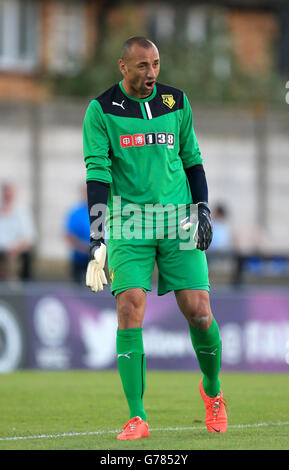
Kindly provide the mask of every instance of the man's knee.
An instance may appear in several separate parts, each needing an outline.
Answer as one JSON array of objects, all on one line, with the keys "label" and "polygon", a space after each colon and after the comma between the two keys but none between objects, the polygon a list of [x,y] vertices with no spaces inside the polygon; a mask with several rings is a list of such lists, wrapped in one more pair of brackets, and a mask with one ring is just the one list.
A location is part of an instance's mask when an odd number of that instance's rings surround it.
[{"label": "man's knee", "polygon": [[207,291],[199,290],[190,290],[192,291],[185,292],[177,297],[178,303],[180,309],[191,325],[199,329],[208,329],[212,322],[212,315],[209,298],[209,294]]},{"label": "man's knee", "polygon": [[140,289],[130,289],[121,293],[117,295],[117,303],[118,323],[120,329],[135,328],[140,327],[142,324],[145,308],[145,293]]}]

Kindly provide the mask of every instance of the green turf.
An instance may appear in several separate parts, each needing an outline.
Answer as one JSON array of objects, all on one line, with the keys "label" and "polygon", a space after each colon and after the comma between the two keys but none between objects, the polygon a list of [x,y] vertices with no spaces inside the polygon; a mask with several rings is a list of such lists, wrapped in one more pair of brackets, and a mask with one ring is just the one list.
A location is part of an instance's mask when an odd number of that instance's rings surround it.
[{"label": "green turf", "polygon": [[[281,375],[241,374],[222,374],[222,388],[228,404],[229,427],[226,434],[208,434],[204,424],[204,406],[198,391],[198,385],[201,377],[199,373],[153,371],[147,372],[145,407],[151,432],[151,437],[135,441],[116,441],[116,432],[95,435],[57,436],[53,435],[65,433],[86,433],[100,431],[116,431],[121,429],[128,417],[128,411],[117,372],[111,371],[98,372],[84,371],[50,372],[28,371],[19,371],[14,373],[0,375],[0,397],[1,405],[0,438],[50,435],[50,437],[16,440],[0,440],[0,449],[48,449],[71,450],[75,449],[174,450],[233,449],[231,450],[289,449],[289,417],[288,402],[289,376],[285,374]],[[160,428],[178,428],[193,428],[194,429],[174,430],[160,430]],[[238,427],[238,425],[251,425],[251,427]],[[256,426],[264,422],[267,426]]]}]

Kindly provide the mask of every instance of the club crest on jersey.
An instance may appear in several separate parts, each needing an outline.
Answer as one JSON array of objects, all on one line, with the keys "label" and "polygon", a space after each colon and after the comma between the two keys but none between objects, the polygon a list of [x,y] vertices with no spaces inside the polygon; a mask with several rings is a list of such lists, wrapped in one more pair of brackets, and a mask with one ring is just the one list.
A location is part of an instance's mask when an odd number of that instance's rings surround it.
[{"label": "club crest on jersey", "polygon": [[161,95],[163,100],[163,103],[171,109],[172,109],[176,102],[175,101],[173,95],[169,94],[170,95]]}]

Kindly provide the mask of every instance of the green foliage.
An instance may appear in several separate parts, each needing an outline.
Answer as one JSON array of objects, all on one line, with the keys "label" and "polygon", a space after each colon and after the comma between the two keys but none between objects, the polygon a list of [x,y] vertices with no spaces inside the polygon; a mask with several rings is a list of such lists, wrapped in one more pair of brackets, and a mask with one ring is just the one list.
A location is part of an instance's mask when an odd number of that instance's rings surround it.
[{"label": "green foliage", "polygon": [[[265,73],[257,71],[246,73],[241,69],[233,51],[230,35],[226,25],[224,12],[221,8],[210,9],[210,13],[207,18],[206,37],[202,38],[189,39],[186,32],[186,20],[187,10],[183,8],[176,8],[176,28],[177,34],[172,37],[156,41],[160,52],[161,66],[159,81],[184,90],[192,101],[201,105],[237,105],[241,106],[270,105],[285,106],[285,79],[278,75],[276,65]],[[135,31],[134,18],[132,11],[128,7],[125,11],[126,25],[118,29],[104,24],[103,29],[104,40],[99,44],[93,60],[82,69],[70,75],[55,75],[50,77],[55,94],[74,97],[94,97],[101,93],[122,78],[117,65],[121,46],[126,38],[135,34],[142,34],[146,35],[146,31]]]},{"label": "green foliage", "polygon": [[[181,49],[174,44],[168,44],[164,46],[160,45],[161,69],[159,81],[183,89],[192,101],[202,104],[236,104],[246,106],[256,103],[261,103],[265,105],[285,105],[285,82],[278,75],[271,73],[265,74],[246,74],[240,70],[233,57],[229,56],[219,58],[220,62],[224,62],[225,74],[217,73],[213,65],[219,60],[214,57],[213,52],[209,45],[200,48],[185,44]],[[75,97],[92,97],[97,96],[122,78],[117,66],[118,56],[112,50],[105,53],[98,53],[94,60],[77,73],[68,75],[56,75],[49,77],[56,95]]]},{"label": "green foliage", "polygon": [[96,97],[115,83],[121,79],[121,75],[117,67],[117,63],[109,58],[110,57],[99,54],[94,61],[86,65],[83,69],[76,73],[68,76],[66,75],[56,75],[50,78],[55,94],[57,95],[73,97]]}]

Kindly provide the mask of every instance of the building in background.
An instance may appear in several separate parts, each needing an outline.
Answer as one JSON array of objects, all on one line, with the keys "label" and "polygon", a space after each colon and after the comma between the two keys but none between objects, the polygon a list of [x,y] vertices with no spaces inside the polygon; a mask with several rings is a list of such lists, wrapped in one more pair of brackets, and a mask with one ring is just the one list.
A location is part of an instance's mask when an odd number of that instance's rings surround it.
[{"label": "building in background", "polygon": [[[274,72],[286,75],[289,70],[288,44],[289,40],[289,7],[280,0],[273,1],[265,0],[240,1],[234,0],[177,2],[169,1],[145,2],[140,6],[137,2],[123,1],[88,0],[0,0],[0,99],[45,100],[53,94],[49,78],[57,76],[74,76],[94,59],[101,46],[108,43],[116,43],[116,49],[127,36],[141,33],[149,36],[164,48],[173,41],[177,47],[187,45],[194,54],[207,54],[206,63],[210,62],[213,74],[217,78],[224,79],[233,74],[233,68],[237,65],[246,74],[266,74]],[[201,63],[199,72],[208,74],[208,67]]]},{"label": "building in background", "polygon": [[0,99],[42,100],[51,96],[51,91],[46,79],[47,73],[60,73],[69,74],[82,67],[92,54],[92,49],[96,41],[96,21],[99,2],[90,1],[42,0],[0,0]]}]

